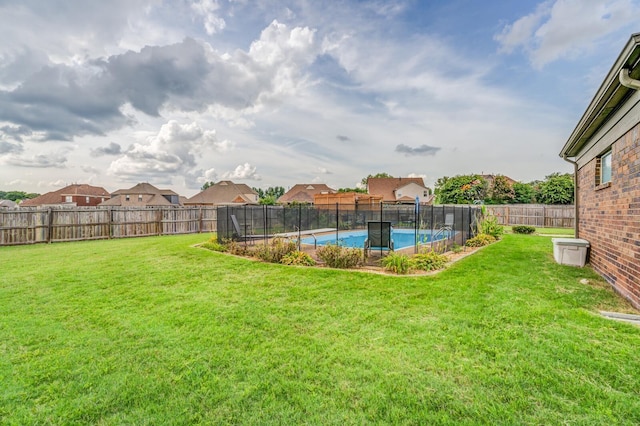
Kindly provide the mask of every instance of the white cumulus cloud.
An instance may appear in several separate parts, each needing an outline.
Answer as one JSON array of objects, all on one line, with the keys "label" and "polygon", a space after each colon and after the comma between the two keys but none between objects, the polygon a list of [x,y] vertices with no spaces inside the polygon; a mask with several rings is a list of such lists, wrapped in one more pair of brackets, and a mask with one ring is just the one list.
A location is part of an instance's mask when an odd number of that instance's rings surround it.
[{"label": "white cumulus cloud", "polygon": [[225,172],[222,176],[223,179],[234,180],[232,179],[236,179],[261,180],[261,176],[256,173],[257,167],[253,166],[248,163],[243,163],[245,164],[238,165],[233,171],[229,172]]},{"label": "white cumulus cloud", "polygon": [[228,141],[218,141],[214,130],[203,130],[197,122],[181,124],[173,119],[162,126],[157,134],[148,137],[143,141],[134,144],[120,157],[111,163],[108,172],[116,176],[134,178],[147,181],[155,179],[169,179],[179,176],[189,176],[193,175],[198,156],[206,149],[211,149],[221,152],[231,149],[233,144]]},{"label": "white cumulus cloud", "polygon": [[518,19],[512,23],[505,25],[501,33],[493,37],[500,45],[500,52],[511,53],[521,48],[529,57],[531,64],[536,68],[541,68],[550,63],[563,58],[570,58],[592,49],[594,44],[610,34],[636,23],[640,12],[640,6],[635,0],[558,0],[541,3],[534,12]]},{"label": "white cumulus cloud", "polygon": [[218,15],[218,11],[220,6],[217,0],[199,0],[191,5],[192,9],[203,19],[206,32],[210,35],[220,32],[225,28],[226,24],[225,20]]}]

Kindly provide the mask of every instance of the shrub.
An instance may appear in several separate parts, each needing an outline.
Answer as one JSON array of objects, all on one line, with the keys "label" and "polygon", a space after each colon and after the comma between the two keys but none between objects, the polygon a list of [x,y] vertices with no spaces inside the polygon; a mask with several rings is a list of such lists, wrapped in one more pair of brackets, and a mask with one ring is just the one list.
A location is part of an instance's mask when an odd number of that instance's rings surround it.
[{"label": "shrub", "polygon": [[254,253],[255,256],[264,261],[272,263],[280,263],[283,257],[288,254],[297,251],[297,247],[295,242],[281,238],[273,238],[269,244],[262,245],[257,248]]},{"label": "shrub", "polygon": [[524,225],[516,225],[512,227],[513,232],[519,234],[531,234],[535,232],[536,228],[532,226]]},{"label": "shrub", "polygon": [[225,243],[225,244],[227,248],[227,252],[234,255],[241,256],[247,256],[250,252],[249,248],[247,247],[246,243],[242,243],[234,241],[229,241]]},{"label": "shrub", "polygon": [[410,260],[408,256],[403,254],[399,254],[395,252],[392,252],[380,260],[381,263],[385,270],[399,274],[406,274],[410,269]]},{"label": "shrub", "polygon": [[485,234],[479,234],[472,238],[468,240],[467,240],[465,245],[469,247],[480,247],[485,246],[492,243],[496,241],[496,238],[491,235]]},{"label": "shrub", "polygon": [[492,214],[486,212],[486,208],[482,206],[483,216],[478,223],[478,232],[481,234],[487,234],[493,236],[496,240],[500,238],[504,231],[504,227],[498,223],[497,218]]},{"label": "shrub", "polygon": [[226,245],[220,243],[217,239],[217,235],[213,235],[209,240],[205,242],[200,245],[201,247],[214,251],[221,252],[225,252],[228,250],[227,249]]},{"label": "shrub", "polygon": [[452,252],[457,254],[463,251],[463,247],[454,242],[451,249]]},{"label": "shrub", "polygon": [[296,251],[286,254],[282,258],[280,262],[285,265],[314,266],[316,263],[312,257],[306,253],[296,250]]},{"label": "shrub", "polygon": [[411,259],[410,264],[413,269],[428,271],[440,269],[444,268],[449,259],[446,255],[440,254],[434,251],[429,251],[427,252],[421,253],[414,255]]},{"label": "shrub", "polygon": [[221,244],[216,241],[208,241],[206,242],[201,244],[201,247],[214,251],[221,252],[225,252],[228,250],[227,246]]},{"label": "shrub", "polygon": [[341,247],[337,245],[325,245],[316,250],[317,255],[327,266],[335,268],[353,268],[362,264],[363,258],[363,253],[362,249]]}]

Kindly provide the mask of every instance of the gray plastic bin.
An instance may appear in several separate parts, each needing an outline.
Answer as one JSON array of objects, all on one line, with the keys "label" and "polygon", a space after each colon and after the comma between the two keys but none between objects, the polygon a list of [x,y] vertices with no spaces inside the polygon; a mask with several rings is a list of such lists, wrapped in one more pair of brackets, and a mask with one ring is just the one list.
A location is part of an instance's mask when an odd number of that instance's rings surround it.
[{"label": "gray plastic bin", "polygon": [[554,258],[557,263],[567,265],[582,267],[586,264],[587,256],[587,250],[590,245],[588,241],[582,239],[570,238],[553,238],[552,240],[554,248]]}]

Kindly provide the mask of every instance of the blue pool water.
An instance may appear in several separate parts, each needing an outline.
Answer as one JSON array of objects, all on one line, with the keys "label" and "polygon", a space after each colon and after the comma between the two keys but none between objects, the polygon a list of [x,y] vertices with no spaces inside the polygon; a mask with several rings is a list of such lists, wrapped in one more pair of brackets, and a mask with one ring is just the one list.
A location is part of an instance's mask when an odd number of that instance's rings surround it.
[{"label": "blue pool water", "polygon": [[[367,230],[356,230],[354,231],[340,231],[338,235],[338,244],[341,246],[359,248],[363,248],[367,234]],[[393,229],[392,234],[392,238],[395,250],[414,246],[416,241],[416,234],[414,229]],[[336,234],[332,233],[320,236],[316,236],[317,245],[336,244]],[[418,230],[418,241],[423,244],[431,242],[431,230]],[[314,244],[314,237],[306,237],[301,240],[301,244]],[[438,240],[447,238],[446,232],[445,235],[439,235]]]}]

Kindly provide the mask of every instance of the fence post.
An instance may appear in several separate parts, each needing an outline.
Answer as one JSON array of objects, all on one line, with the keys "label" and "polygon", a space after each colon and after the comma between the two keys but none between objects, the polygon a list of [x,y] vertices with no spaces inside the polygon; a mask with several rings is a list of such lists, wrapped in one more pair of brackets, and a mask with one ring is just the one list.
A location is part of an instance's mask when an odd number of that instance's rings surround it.
[{"label": "fence post", "polygon": [[339,237],[339,203],[336,203],[336,245],[338,245]]},{"label": "fence post", "polygon": [[263,220],[264,226],[263,231],[263,235],[265,235],[265,241],[268,239],[267,235],[269,235],[268,228],[268,216],[267,218],[268,210],[267,205],[263,205]]},{"label": "fence post", "polygon": [[51,243],[52,238],[53,220],[53,212],[52,208],[48,208],[47,214],[48,220],[47,240],[47,243]]},{"label": "fence post", "polygon": [[463,245],[467,244],[466,243],[466,240],[471,236],[472,232],[472,214],[471,205],[468,205],[468,224],[467,231],[466,235],[463,235],[463,240],[464,238]]},{"label": "fence post", "polygon": [[416,197],[416,202],[414,212],[414,253],[418,253],[418,245],[419,233],[418,235],[419,226],[418,222],[419,218],[419,212],[420,208],[419,199],[420,198]]},{"label": "fence post", "polygon": [[113,238],[115,233],[115,230],[113,218],[115,208],[111,207],[113,208],[109,208],[109,239]]}]

